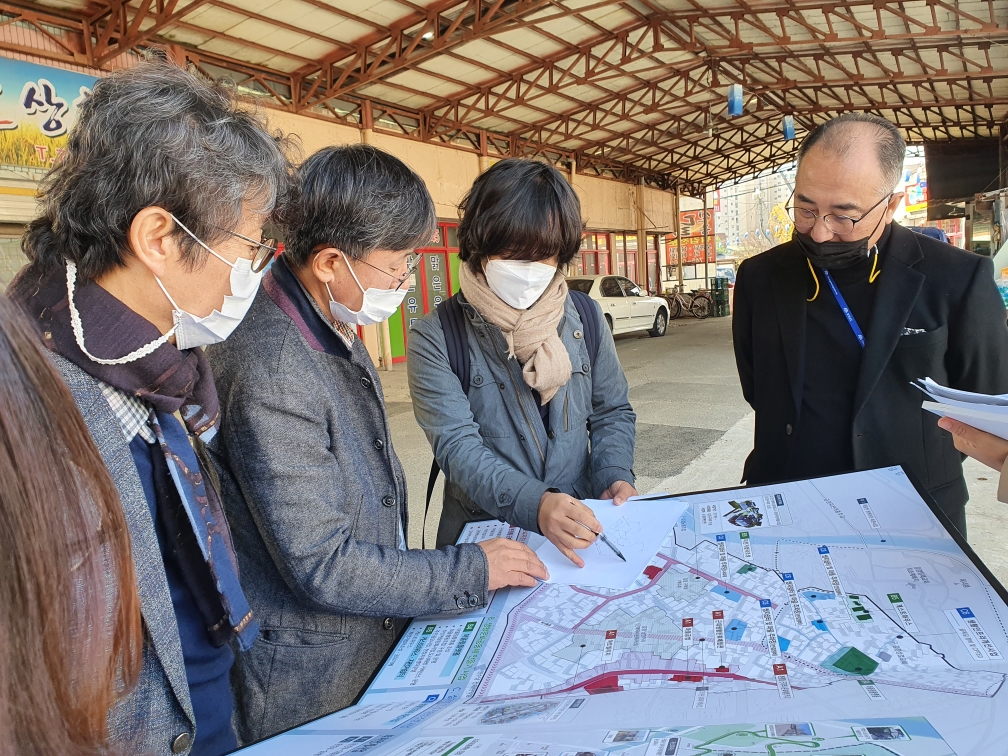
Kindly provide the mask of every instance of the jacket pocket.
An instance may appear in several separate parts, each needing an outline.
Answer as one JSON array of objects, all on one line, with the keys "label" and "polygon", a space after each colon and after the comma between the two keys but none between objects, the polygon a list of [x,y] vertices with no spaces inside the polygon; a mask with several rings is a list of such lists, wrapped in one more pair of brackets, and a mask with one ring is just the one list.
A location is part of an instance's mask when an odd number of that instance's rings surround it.
[{"label": "jacket pocket", "polygon": [[948,332],[947,325],[943,325],[932,331],[904,335],[900,337],[895,348],[896,350],[929,348],[933,346],[946,344]]},{"label": "jacket pocket", "polygon": [[485,438],[503,438],[516,435],[509,421],[509,415],[505,406],[500,386],[490,377],[484,375],[479,371],[474,371],[471,376],[468,396],[471,410],[475,421],[479,427],[480,435]]},{"label": "jacket pocket", "polygon": [[[348,643],[350,636],[345,632],[338,632],[334,631],[326,632],[297,628],[275,627],[263,627],[261,631],[259,641],[269,646],[294,648],[301,647],[307,647],[320,648]],[[345,629],[345,622],[341,621],[338,626]]]}]

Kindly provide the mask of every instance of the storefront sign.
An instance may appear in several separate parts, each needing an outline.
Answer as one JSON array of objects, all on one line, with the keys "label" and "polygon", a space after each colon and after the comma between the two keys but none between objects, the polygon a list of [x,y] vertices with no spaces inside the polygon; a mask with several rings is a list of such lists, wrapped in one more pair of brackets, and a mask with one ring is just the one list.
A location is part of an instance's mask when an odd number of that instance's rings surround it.
[{"label": "storefront sign", "polygon": [[0,70],[0,165],[7,165],[48,168],[58,159],[66,145],[67,134],[75,122],[80,103],[89,92],[97,78],[55,68],[4,58]]},{"label": "storefront sign", "polygon": [[[683,264],[689,264],[704,263],[704,236],[692,236],[682,238]],[[668,235],[666,239],[666,265],[678,265],[678,243],[674,235]],[[716,262],[715,246],[716,238],[709,235],[707,243],[707,262]]]}]

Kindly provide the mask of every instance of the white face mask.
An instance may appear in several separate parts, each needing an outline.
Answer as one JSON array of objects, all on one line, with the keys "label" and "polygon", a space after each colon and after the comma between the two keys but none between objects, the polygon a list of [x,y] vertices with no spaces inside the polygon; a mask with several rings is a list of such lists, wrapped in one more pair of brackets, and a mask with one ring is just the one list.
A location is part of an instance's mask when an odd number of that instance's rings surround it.
[{"label": "white face mask", "polygon": [[74,302],[74,293],[77,271],[75,263],[67,262],[67,276],[68,298],[72,328],[77,345],[87,357],[98,364],[107,365],[126,364],[140,359],[152,353],[174,334],[177,349],[184,350],[220,342],[230,335],[245,316],[256,294],[264,271],[252,272],[250,259],[240,259],[232,263],[207,246],[175,218],[176,223],[206,250],[232,268],[230,277],[231,295],[225,296],[221,311],[215,310],[205,318],[199,318],[179,308],[156,275],[155,280],[173,307],[173,327],[159,338],[120,358],[106,359],[95,357],[85,347],[82,321]]},{"label": "white face mask", "polygon": [[557,272],[557,267],[538,262],[511,260],[491,260],[486,264],[485,274],[489,287],[499,298],[514,309],[526,310],[540,298],[554,278]]},{"label": "white face mask", "polygon": [[326,282],[326,286],[330,301],[330,310],[333,317],[342,322],[355,324],[363,326],[381,323],[391,317],[399,307],[407,294],[406,288],[392,289],[383,289],[369,288],[365,290],[361,285],[347,259],[344,255],[343,259],[356,283],[364,295],[360,311],[353,311],[334,299]]},{"label": "white face mask", "polygon": [[185,350],[222,342],[233,332],[247,313],[254,299],[265,271],[253,272],[252,261],[246,258],[240,258],[232,263],[212,249],[197,237],[176,218],[178,225],[206,250],[231,268],[230,281],[231,294],[225,296],[221,309],[216,309],[207,316],[200,318],[179,308],[159,279],[155,279],[173,307],[174,327],[169,333],[174,332],[178,349]]}]

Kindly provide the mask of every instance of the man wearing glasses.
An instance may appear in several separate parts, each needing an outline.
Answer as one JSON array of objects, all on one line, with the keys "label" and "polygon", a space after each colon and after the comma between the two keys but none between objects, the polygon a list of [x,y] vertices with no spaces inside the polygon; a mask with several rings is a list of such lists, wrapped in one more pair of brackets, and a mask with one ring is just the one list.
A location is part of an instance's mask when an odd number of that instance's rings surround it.
[{"label": "man wearing glasses", "polygon": [[422,180],[401,161],[368,145],[326,148],[307,159],[298,171],[300,198],[286,229],[285,250],[267,273],[247,318],[228,342],[208,350],[222,406],[222,428],[210,450],[220,474],[223,500],[233,534],[243,584],[262,630],[256,647],[238,657],[234,676],[237,732],[246,744],[350,705],[392,646],[407,617],[474,611],[488,604],[490,590],[509,585],[531,585],[548,575],[535,553],[522,544],[500,539],[430,550],[407,549],[407,482],[393,447],[380,381],[356,328],[381,322],[398,310],[419,260],[414,249],[429,242],[435,227],[434,205]]},{"label": "man wearing glasses", "polygon": [[904,195],[895,188],[901,179],[905,144],[896,126],[870,114],[846,114],[818,126],[800,146],[794,196],[788,210],[795,226],[792,240],[744,262],[738,270],[734,299],[733,333],[736,359],[744,396],[757,413],[754,447],[746,462],[742,480],[750,484],[815,477],[900,464],[919,479],[964,535],[967,493],[959,455],[949,434],[937,427],[938,418],[922,410],[923,394],[910,383],[926,375],[945,385],[976,392],[1008,392],[1008,331],[1003,303],[995,285],[991,260],[907,230],[891,221]]}]

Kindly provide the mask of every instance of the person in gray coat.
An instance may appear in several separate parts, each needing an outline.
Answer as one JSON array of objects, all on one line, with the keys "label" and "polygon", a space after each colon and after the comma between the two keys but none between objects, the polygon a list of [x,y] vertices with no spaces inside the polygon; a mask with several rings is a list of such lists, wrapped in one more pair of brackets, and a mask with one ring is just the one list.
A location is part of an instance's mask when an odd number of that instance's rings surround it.
[{"label": "person in gray coat", "polygon": [[239,657],[234,673],[239,738],[246,744],[350,705],[378,667],[411,616],[457,614],[485,606],[490,591],[508,585],[531,586],[548,575],[540,560],[525,545],[502,539],[426,551],[406,549],[407,487],[403,469],[394,451],[380,381],[356,327],[387,319],[402,301],[414,248],[431,239],[435,221],[433,203],[421,179],[399,160],[366,144],[319,150],[300,167],[300,205],[286,227],[286,248],[269,272],[247,318],[228,341],[208,351],[222,403],[222,428],[211,447],[221,478],[222,493],[249,599],[263,629],[253,651]]},{"label": "person in gray coat", "polygon": [[[634,486],[635,415],[628,400],[628,385],[597,303],[589,299],[584,305],[594,309],[594,324],[582,322],[561,270],[578,254],[583,227],[578,196],[560,172],[545,163],[506,158],[479,176],[462,204],[459,230],[461,305],[470,361],[468,394],[450,366],[441,316],[434,311],[412,327],[408,347],[408,373],[415,414],[447,479],[437,544],[455,542],[466,522],[495,517],[547,537],[579,567],[584,564],[574,551],[590,546],[601,526],[580,498],[607,498],[619,504],[637,493]],[[598,345],[597,355],[591,355],[586,343],[591,335]]]},{"label": "person in gray coat", "polygon": [[137,686],[113,707],[109,717],[110,753],[220,755],[236,749],[230,673],[236,654],[254,643],[259,625],[243,593],[213,470],[202,451],[218,429],[218,398],[202,346],[224,339],[247,312],[276,245],[261,242],[262,226],[289,189],[291,166],[278,142],[245,103],[235,102],[231,88],[212,84],[173,65],[150,62],[101,78],[83,103],[64,155],[45,179],[39,216],[30,224],[22,244],[30,262],[12,282],[8,295],[31,315],[78,406],[118,492],[130,537],[144,630],[141,669]]}]

